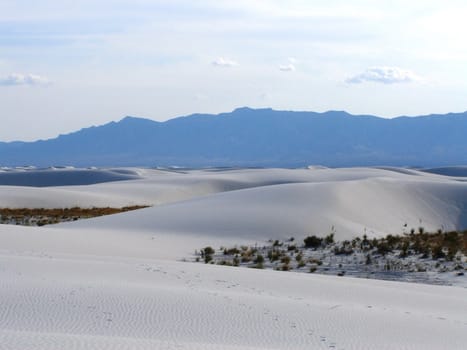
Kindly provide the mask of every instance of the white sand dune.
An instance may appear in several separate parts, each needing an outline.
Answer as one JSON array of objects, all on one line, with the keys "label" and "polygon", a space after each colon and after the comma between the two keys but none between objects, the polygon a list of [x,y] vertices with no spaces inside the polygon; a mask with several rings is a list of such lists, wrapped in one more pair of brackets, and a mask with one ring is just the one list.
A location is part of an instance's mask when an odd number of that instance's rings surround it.
[{"label": "white sand dune", "polygon": [[385,169],[311,169],[293,170],[271,169],[216,171],[189,171],[185,174],[134,169],[142,179],[77,186],[32,188],[0,186],[0,206],[68,206],[70,202],[89,206],[141,204],[155,205],[143,210],[42,228],[0,225],[0,349],[306,349],[464,349],[467,342],[467,288],[436,286],[214,266],[179,261],[201,246],[248,242],[262,242],[268,238],[295,236],[329,231],[333,224],[341,238],[367,229],[368,234],[399,233],[405,221],[411,226],[466,228],[467,184],[448,177],[415,171],[407,173]]},{"label": "white sand dune", "polygon": [[[335,229],[337,239],[348,239],[365,233],[371,236],[406,233],[412,228],[424,227],[428,231],[461,229],[467,227],[467,185],[437,176],[428,176],[421,173],[406,173],[389,170],[359,169],[313,171],[272,171],[260,170],[226,174],[222,180],[210,174],[183,176],[177,184],[168,191],[155,187],[153,203],[158,203],[155,207],[114,217],[105,217],[71,224],[59,225],[78,229],[85,228],[136,230],[148,232],[174,233],[182,235],[186,233],[214,237],[233,237],[237,239],[264,240],[294,236],[300,239],[310,234],[324,235]],[[144,203],[151,202],[151,198],[145,197]],[[202,195],[193,198],[197,191]],[[265,176],[257,179],[262,172]],[[158,192],[163,195],[157,199]]]},{"label": "white sand dune", "polygon": [[345,278],[333,278],[324,276],[229,268],[168,261],[88,257],[17,255],[0,255],[2,282],[1,294],[2,310],[0,317],[0,348],[5,349],[118,349],[299,349],[461,349],[465,346],[467,325],[465,289]]}]

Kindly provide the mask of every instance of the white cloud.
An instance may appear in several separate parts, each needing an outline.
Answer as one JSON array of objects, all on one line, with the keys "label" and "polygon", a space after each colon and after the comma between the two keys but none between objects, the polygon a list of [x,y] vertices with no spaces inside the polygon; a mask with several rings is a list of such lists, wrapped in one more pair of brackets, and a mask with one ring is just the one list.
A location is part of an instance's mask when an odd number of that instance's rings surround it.
[{"label": "white cloud", "polygon": [[25,74],[13,73],[3,78],[0,78],[0,86],[10,86],[29,85],[29,86],[46,85],[51,82],[46,78],[38,75],[32,74]]},{"label": "white cloud", "polygon": [[281,65],[279,66],[279,70],[286,72],[294,71],[296,70],[295,66],[291,63],[290,63],[286,65]]},{"label": "white cloud", "polygon": [[218,67],[232,67],[240,65],[236,62],[232,60],[223,58],[224,57],[219,57],[211,63],[215,66]]},{"label": "white cloud", "polygon": [[279,66],[279,70],[286,72],[295,71],[296,69],[295,65],[297,62],[296,58],[290,57],[287,59],[289,63],[287,64],[281,65]]},{"label": "white cloud", "polygon": [[374,82],[387,84],[402,83],[407,83],[411,82],[420,81],[420,78],[416,74],[409,70],[407,70],[397,67],[379,66],[381,67],[371,67],[367,69],[363,72],[347,79],[346,82],[352,84],[358,84],[366,82]]}]

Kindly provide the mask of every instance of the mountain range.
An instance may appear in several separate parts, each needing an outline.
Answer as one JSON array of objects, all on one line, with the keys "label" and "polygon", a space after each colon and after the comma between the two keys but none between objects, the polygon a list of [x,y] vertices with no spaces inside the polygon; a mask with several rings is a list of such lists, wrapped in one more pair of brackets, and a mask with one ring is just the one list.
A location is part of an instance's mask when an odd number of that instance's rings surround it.
[{"label": "mountain range", "polygon": [[367,115],[352,115],[342,111],[330,111],[322,113],[308,112],[280,111],[269,109],[254,109],[243,107],[230,112],[216,115],[196,114],[160,122],[142,118],[126,117],[119,121],[87,128],[51,139],[31,142],[0,142],[0,166],[15,166],[32,165],[41,166],[62,165],[85,166],[159,166],[208,167],[233,166],[298,167],[314,164],[339,167],[344,166],[415,166],[428,167],[467,164],[467,112],[413,117],[400,117],[388,119]]}]

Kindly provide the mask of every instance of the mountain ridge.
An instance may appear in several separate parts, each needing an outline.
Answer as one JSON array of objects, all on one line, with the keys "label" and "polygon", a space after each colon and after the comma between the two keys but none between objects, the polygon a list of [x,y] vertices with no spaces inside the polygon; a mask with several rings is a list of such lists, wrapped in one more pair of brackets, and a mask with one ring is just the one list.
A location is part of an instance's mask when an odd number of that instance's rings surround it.
[{"label": "mountain ridge", "polygon": [[467,164],[467,113],[432,114],[416,117],[402,116],[390,119],[369,115],[352,115],[344,111],[328,111],[323,113],[300,111],[279,111],[268,108],[256,109],[241,107],[228,113],[212,114],[192,114],[160,122],[138,117],[127,116],[118,121],[85,128],[49,139],[30,142],[0,142],[0,166],[15,166],[29,164],[45,166],[62,164],[80,166],[169,166],[173,165],[197,167],[216,166],[278,166],[293,167],[320,164],[327,166],[374,166],[379,165],[402,166],[439,166]]}]

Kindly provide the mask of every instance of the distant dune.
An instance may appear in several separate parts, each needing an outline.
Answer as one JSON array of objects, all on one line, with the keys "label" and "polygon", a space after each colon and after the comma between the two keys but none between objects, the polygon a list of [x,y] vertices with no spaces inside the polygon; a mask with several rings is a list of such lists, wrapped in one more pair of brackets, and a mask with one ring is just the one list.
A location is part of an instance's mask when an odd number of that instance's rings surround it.
[{"label": "distant dune", "polygon": [[[20,180],[26,173],[35,174],[40,173],[42,182],[61,187],[23,188],[4,186],[0,188],[0,205],[4,207],[45,207],[49,208],[72,206],[91,207],[143,205],[154,206],[144,210],[74,223],[69,227],[79,229],[88,228],[186,234],[253,240],[265,240],[292,236],[303,237],[309,234],[328,234],[332,227],[336,232],[336,238],[347,239],[364,233],[375,236],[401,233],[421,226],[427,230],[467,228],[467,184],[455,178],[400,168],[286,169],[268,169],[190,170],[176,173],[153,169],[129,169],[122,170],[82,170],[9,172],[13,182],[15,174]],[[91,178],[110,182],[83,186],[63,186],[68,179],[75,179],[85,185]],[[130,181],[113,182],[122,178]]]}]

